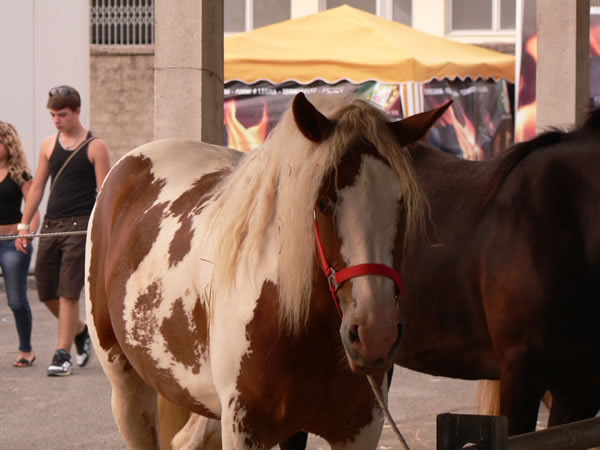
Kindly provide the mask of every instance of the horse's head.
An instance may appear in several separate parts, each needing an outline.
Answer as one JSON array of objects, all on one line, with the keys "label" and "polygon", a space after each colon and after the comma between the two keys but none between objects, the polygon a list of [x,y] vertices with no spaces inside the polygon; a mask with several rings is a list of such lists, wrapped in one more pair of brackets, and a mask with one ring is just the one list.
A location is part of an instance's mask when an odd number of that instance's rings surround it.
[{"label": "horse's head", "polygon": [[342,319],[340,331],[343,345],[352,370],[358,373],[380,372],[389,369],[400,341],[403,327],[397,304],[402,282],[394,267],[400,267],[405,238],[422,219],[425,206],[411,168],[404,146],[421,138],[440,114],[429,114],[392,123],[379,111],[364,102],[356,102],[329,119],[318,110],[300,93],[294,100],[293,111],[296,122],[304,136],[316,143],[330,144],[319,146],[315,151],[338,151],[342,147],[337,163],[323,180],[315,206],[315,232],[319,258],[329,282],[332,295]]}]

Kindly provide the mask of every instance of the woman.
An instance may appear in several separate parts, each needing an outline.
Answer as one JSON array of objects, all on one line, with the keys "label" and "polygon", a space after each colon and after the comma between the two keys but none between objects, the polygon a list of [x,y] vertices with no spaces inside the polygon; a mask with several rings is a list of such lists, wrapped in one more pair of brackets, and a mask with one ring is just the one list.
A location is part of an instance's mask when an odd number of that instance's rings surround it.
[{"label": "woman", "polygon": [[[8,304],[14,315],[19,342],[19,354],[12,366],[17,367],[30,367],[36,359],[31,345],[32,315],[27,296],[27,277],[32,251],[32,245],[31,240],[18,240],[27,244],[17,247],[15,239],[9,240],[0,240],[0,265],[5,284]],[[21,210],[22,201],[27,198],[32,181],[21,141],[12,125],[8,123],[0,121],[0,235],[15,235],[22,215]],[[31,226],[32,233],[36,231],[39,224],[39,214],[36,210]]]}]

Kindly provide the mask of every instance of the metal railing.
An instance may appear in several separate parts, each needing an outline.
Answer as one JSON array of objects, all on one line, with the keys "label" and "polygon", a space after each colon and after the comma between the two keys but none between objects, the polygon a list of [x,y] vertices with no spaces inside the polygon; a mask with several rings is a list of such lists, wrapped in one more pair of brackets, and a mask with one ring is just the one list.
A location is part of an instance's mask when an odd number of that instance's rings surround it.
[{"label": "metal railing", "polygon": [[155,0],[90,0],[90,20],[91,44],[104,45],[149,45],[154,44],[155,24]]},{"label": "metal railing", "polygon": [[596,417],[553,427],[543,430],[507,437],[507,419],[503,416],[492,416],[444,413],[437,416],[437,450],[452,450],[465,448],[481,450],[529,450],[533,449],[556,450],[583,450],[600,445],[600,417]]}]

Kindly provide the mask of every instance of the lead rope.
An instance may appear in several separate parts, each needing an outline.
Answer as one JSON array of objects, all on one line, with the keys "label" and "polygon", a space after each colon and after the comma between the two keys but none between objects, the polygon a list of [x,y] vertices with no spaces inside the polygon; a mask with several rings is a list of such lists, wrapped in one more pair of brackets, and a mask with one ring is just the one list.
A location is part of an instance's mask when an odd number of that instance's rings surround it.
[{"label": "lead rope", "polygon": [[51,237],[71,235],[82,235],[87,233],[86,229],[80,231],[62,232],[42,233],[23,235],[0,235],[0,240],[11,240],[15,239],[22,238],[30,239],[40,237]]},{"label": "lead rope", "polygon": [[386,418],[388,422],[392,427],[402,446],[406,450],[410,450],[410,449],[405,439],[397,427],[390,413],[388,408],[383,399],[380,387],[375,381],[371,375],[367,375],[367,378],[374,394],[378,402],[380,407],[383,411]]}]

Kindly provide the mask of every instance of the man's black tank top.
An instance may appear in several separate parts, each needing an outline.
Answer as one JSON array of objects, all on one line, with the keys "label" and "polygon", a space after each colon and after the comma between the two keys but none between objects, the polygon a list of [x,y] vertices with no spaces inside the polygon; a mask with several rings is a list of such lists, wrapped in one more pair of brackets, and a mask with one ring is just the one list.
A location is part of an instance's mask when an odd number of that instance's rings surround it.
[{"label": "man's black tank top", "polygon": [[[46,218],[53,219],[89,215],[93,208],[96,197],[96,182],[94,166],[90,162],[88,156],[89,142],[71,159],[59,177],[57,182],[52,191],[47,205]],[[49,161],[51,180],[53,182],[59,170],[72,152],[64,149],[60,144],[59,133]],[[89,131],[86,139],[92,135]]]}]

